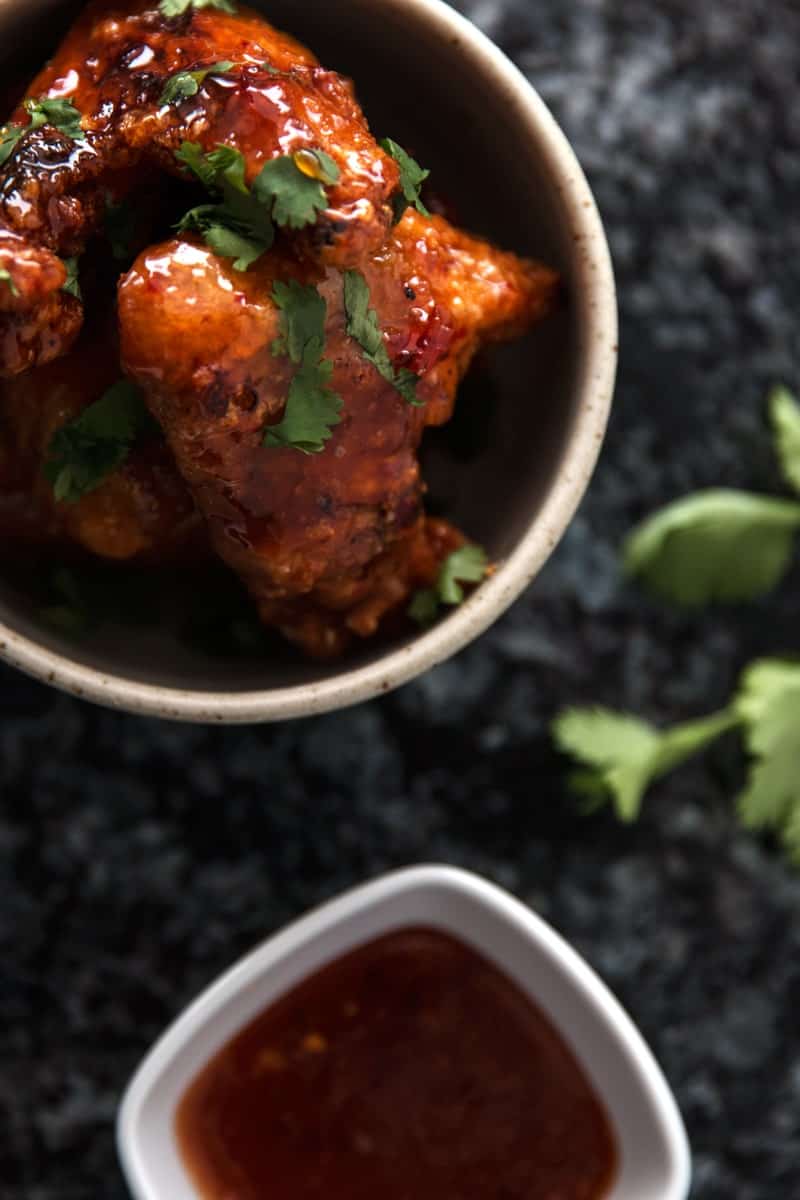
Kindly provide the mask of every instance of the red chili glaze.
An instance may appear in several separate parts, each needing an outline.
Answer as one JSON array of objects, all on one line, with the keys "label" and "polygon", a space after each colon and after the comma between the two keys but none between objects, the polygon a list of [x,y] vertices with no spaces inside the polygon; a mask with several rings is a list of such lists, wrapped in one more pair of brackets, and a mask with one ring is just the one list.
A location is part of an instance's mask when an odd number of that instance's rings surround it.
[{"label": "red chili glaze", "polygon": [[183,1158],[202,1196],[209,1200],[596,1200],[607,1195],[616,1172],[617,1150],[609,1119],[579,1064],[547,1018],[510,979],[462,943],[433,930],[411,929],[387,935],[343,957],[305,981],[260,1015],[210,1062],[183,1097],[175,1125]]}]

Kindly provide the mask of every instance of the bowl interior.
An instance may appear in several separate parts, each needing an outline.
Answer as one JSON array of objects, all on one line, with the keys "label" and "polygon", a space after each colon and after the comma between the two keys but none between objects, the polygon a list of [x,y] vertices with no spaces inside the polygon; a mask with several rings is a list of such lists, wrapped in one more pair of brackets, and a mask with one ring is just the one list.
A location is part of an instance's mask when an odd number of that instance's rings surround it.
[{"label": "bowl interior", "polygon": [[[510,102],[508,89],[480,68],[480,53],[457,36],[445,38],[423,18],[422,7],[389,0],[341,0],[335,5],[299,4],[294,0],[264,0],[257,4],[273,22],[302,38],[328,65],[352,76],[374,132],[401,140],[430,168],[437,192],[454,205],[461,223],[506,247],[541,258],[563,272],[573,302],[526,339],[493,352],[466,383],[456,419],[444,430],[429,432],[424,453],[432,509],[448,516],[499,560],[513,552],[556,483],[577,415],[579,376],[587,317],[577,292],[579,257],[561,193],[519,109]],[[230,694],[323,683],[386,655],[386,645],[361,647],[339,664],[308,663],[275,640],[257,652],[213,653],[201,636],[192,641],[176,635],[170,614],[192,608],[205,585],[162,575],[149,587],[151,618],[134,624],[109,620],[82,637],[57,631],[40,618],[41,602],[5,568],[0,577],[0,621],[42,647],[105,674],[164,687]],[[80,4],[43,0],[38,4],[0,6],[0,30],[7,55],[17,55],[20,37],[34,47],[33,65],[43,60]],[[153,598],[173,593],[178,599],[157,609]]]},{"label": "bowl interior", "polygon": [[688,1183],[688,1158],[685,1134],[673,1099],[657,1065],[627,1016],[584,962],[549,927],[518,902],[477,877],[450,868],[420,867],[399,872],[364,886],[323,907],[258,948],[206,992],[180,1017],[141,1065],[123,1101],[118,1122],[119,1142],[125,1168],[137,1200],[198,1200],[181,1162],[173,1129],[175,1111],[188,1085],[212,1056],[265,1007],[328,962],[371,939],[398,928],[420,926],[439,928],[456,936],[495,963],[540,1005],[578,1057],[606,1106],[617,1137],[620,1163],[608,1200],[685,1200]]}]

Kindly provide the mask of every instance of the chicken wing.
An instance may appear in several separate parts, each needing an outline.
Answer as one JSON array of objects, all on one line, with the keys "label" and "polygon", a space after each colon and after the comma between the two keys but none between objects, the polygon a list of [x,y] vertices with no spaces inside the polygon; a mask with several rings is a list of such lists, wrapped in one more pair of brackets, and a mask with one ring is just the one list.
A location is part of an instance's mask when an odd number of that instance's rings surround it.
[{"label": "chicken wing", "polygon": [[[187,139],[207,151],[222,143],[243,153],[248,185],[269,160],[310,150],[323,150],[338,168],[338,180],[327,188],[328,205],[313,225],[292,240],[307,256],[325,263],[351,265],[383,242],[392,218],[391,198],[399,183],[398,165],[374,141],[348,81],[322,68],[311,53],[246,8],[234,14],[209,8],[190,9],[172,20],[161,16],[155,0],[94,0],[52,60],[31,84],[31,98],[71,102],[79,111],[82,133],[59,131],[50,121],[37,127],[23,106],[14,113],[11,122],[27,128],[0,170],[0,272],[8,272],[8,285],[0,288],[0,373],[10,375],[54,358],[68,347],[80,328],[81,304],[61,289],[66,277],[61,258],[81,253],[89,237],[100,228],[108,196],[117,201],[148,168],[184,174],[174,154]],[[167,81],[181,73],[198,72],[193,85],[167,102],[162,99]]]},{"label": "chicken wing", "polygon": [[43,470],[53,434],[95,400],[120,377],[119,356],[113,321],[103,320],[88,328],[65,358],[0,384],[0,533],[6,543],[71,545],[102,559],[150,564],[192,562],[209,557],[204,523],[162,437],[155,436],[134,447],[126,461],[100,485],[74,502],[57,502]]},{"label": "chicken wing", "polygon": [[[194,241],[179,238],[144,252],[119,286],[122,364],[141,386],[206,521],[215,550],[238,573],[257,602],[262,619],[315,654],[338,653],[349,638],[373,634],[385,615],[401,609],[413,588],[431,583],[444,556],[463,539],[446,525],[424,519],[417,450],[425,425],[443,423],[451,415],[457,383],[480,344],[518,333],[543,315],[553,303],[558,278],[548,269],[501,252],[452,228],[445,220],[409,212],[381,248],[360,263],[394,369],[407,368],[419,377],[419,407],[410,405],[367,359],[347,330],[341,271],[295,259],[286,250],[271,251],[244,275]],[[264,446],[264,431],[281,418],[294,368],[270,349],[281,329],[273,292],[277,280],[314,284],[327,304],[326,355],[332,365],[331,387],[343,399],[341,418],[322,453],[306,455],[295,449]]]}]

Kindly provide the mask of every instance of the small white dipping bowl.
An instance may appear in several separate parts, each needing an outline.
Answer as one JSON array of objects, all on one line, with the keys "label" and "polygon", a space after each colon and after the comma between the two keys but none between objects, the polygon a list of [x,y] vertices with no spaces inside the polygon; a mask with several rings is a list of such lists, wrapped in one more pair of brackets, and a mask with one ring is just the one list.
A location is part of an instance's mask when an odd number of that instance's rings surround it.
[{"label": "small white dipping bowl", "polygon": [[195,1076],[232,1037],[275,1000],[334,959],[390,931],[412,926],[438,929],[455,936],[498,966],[540,1006],[574,1052],[606,1107],[616,1134],[620,1157],[618,1175],[606,1200],[686,1200],[691,1175],[687,1136],[673,1096],[653,1056],[623,1009],[586,963],[546,923],[501,889],[470,873],[443,866],[422,866],[390,874],[348,893],[299,920],[249,954],[211,986],[172,1025],[146,1057],[126,1091],[117,1120],[118,1145],[125,1175],[136,1200],[199,1200],[199,1194],[183,1166],[174,1130],[175,1109]]}]

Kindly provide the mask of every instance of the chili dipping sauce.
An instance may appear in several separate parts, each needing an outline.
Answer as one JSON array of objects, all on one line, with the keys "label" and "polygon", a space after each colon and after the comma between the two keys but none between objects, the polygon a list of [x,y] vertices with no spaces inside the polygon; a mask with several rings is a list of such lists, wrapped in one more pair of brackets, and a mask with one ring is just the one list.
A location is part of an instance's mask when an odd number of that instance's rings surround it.
[{"label": "chili dipping sauce", "polygon": [[541,1010],[502,972],[459,941],[434,930],[412,928],[386,935],[334,961],[281,997],[232,1040],[205,1067],[182,1098],[175,1122],[183,1160],[202,1197],[211,1200],[597,1200],[607,1195],[616,1173],[617,1150],[609,1118],[577,1060]]}]

